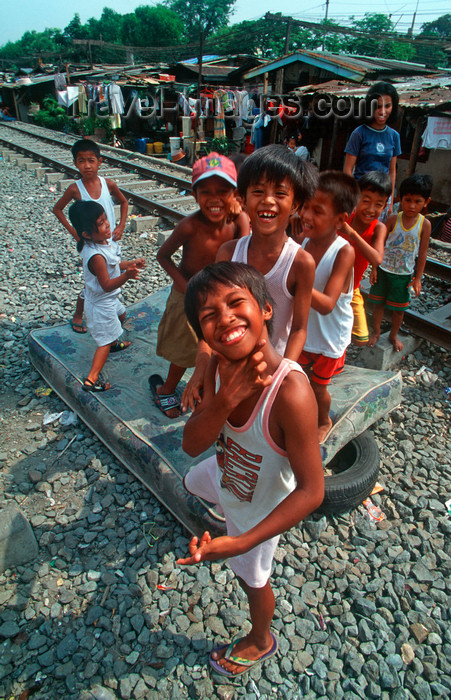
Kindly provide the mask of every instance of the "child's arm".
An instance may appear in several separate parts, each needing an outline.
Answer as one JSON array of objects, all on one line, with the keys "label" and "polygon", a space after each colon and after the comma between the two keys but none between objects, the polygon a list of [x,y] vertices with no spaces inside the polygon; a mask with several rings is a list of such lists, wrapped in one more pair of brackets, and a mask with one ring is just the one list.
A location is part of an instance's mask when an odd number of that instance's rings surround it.
[{"label": "child's arm", "polygon": [[195,234],[192,223],[188,217],[177,224],[169,238],[164,242],[158,251],[156,258],[158,262],[161,266],[173,280],[175,290],[183,294],[186,293],[187,281],[179,269],[172,260],[172,256],[178,249],[184,245],[191,236]]},{"label": "child's arm", "polygon": [[[397,214],[393,214],[388,217],[386,225],[381,224],[383,227],[382,232],[380,237],[380,241],[382,244],[382,255],[380,261],[376,264],[372,263],[372,267],[370,275],[370,284],[373,285],[377,283],[377,271],[378,267],[382,261],[385,246],[388,236],[393,230],[396,224],[397,218]],[[376,225],[376,230],[378,227]],[[374,235],[373,238],[374,241]]]},{"label": "child's arm", "polygon": [[290,280],[290,276],[294,271],[295,281],[295,286],[293,304],[293,315],[291,328],[284,354],[285,357],[297,361],[303,349],[307,334],[307,326],[312,296],[312,291],[315,274],[315,264],[312,256],[302,249],[297,254],[288,277],[288,283]]},{"label": "child's arm", "polygon": [[97,278],[104,292],[110,292],[121,287],[124,283],[130,279],[139,279],[139,271],[135,264],[127,267],[122,274],[114,278],[109,277],[105,258],[100,254],[96,254],[91,257],[88,262],[89,269]]},{"label": "child's arm", "polygon": [[128,211],[128,201],[119,189],[116,183],[112,179],[107,179],[106,181],[110,194],[120,205],[120,222],[112,232],[112,237],[114,241],[119,240],[122,238],[126,222]]},{"label": "child's arm", "polygon": [[[202,402],[196,405],[194,412],[185,425],[182,447],[190,456],[197,456],[214,444],[225,422],[234,408],[256,391],[270,384],[272,379],[271,375],[261,378],[266,369],[266,364],[263,360],[263,355],[260,351],[261,345],[256,347],[254,353],[242,360],[232,362],[218,355],[212,358],[206,372]],[[215,374],[217,366],[220,377],[220,386],[216,394],[215,389]]]},{"label": "child's arm", "polygon": [[74,182],[65,191],[59,200],[55,204],[52,211],[61,223],[73,237],[78,242],[80,239],[74,227],[70,223],[66,217],[63,210],[72,200],[76,199],[76,195],[78,192],[78,188]]},{"label": "child's arm", "polygon": [[250,231],[250,224],[248,215],[244,212],[240,211],[234,222],[236,227],[236,233],[235,238],[240,238],[249,235]]},{"label": "child's arm", "polygon": [[352,228],[346,221],[340,230],[340,233],[346,234],[350,240],[354,243],[358,249],[370,264],[376,267],[382,262],[384,251],[384,247],[387,231],[386,225],[380,222],[375,226],[372,238],[370,243],[364,240],[360,234]]},{"label": "child's arm", "polygon": [[324,477],[317,434],[317,408],[313,393],[305,377],[298,372],[291,372],[285,379],[275,400],[271,414],[271,426],[275,422],[278,433],[280,432],[291,467],[296,479],[296,487],[274,510],[257,525],[243,534],[233,537],[227,536],[213,539],[205,532],[199,543],[195,537],[190,544],[190,557],[176,562],[183,565],[226,558],[244,553],[265,541],[288,530],[320,506],[324,497]]},{"label": "child's arm", "polygon": [[388,214],[391,215],[393,210],[394,200],[394,192],[395,188],[396,176],[397,156],[393,156],[390,161],[389,168],[389,174],[392,184],[392,189],[390,202],[388,208]]},{"label": "child's arm", "polygon": [[424,219],[421,233],[421,237],[419,250],[415,274],[411,282],[411,284],[416,296],[419,296],[422,287],[421,280],[425,267],[431,232],[431,225],[430,220]]},{"label": "child's arm", "polygon": [[343,172],[351,176],[353,175],[353,171],[357,160],[357,156],[349,153],[346,153],[345,157],[345,161],[343,169]]},{"label": "child's arm", "polygon": [[144,258],[140,258],[138,259],[134,259],[130,261],[122,261],[120,264],[120,269],[122,270],[126,270],[133,266],[135,266],[139,269],[143,269],[146,265],[145,259]]},{"label": "child's arm", "polygon": [[355,256],[353,248],[348,244],[339,249],[331,274],[323,292],[313,289],[311,307],[323,315],[327,315],[333,310],[340,295],[349,284],[350,276],[352,272]]}]

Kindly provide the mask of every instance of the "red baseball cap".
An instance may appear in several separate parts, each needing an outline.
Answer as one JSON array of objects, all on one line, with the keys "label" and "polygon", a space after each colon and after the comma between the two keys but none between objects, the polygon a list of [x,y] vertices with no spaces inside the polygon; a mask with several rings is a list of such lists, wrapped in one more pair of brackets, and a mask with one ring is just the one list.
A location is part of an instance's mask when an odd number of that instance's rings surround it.
[{"label": "red baseball cap", "polygon": [[230,159],[215,152],[213,152],[195,162],[193,166],[192,177],[192,184],[193,186],[200,181],[213,176],[218,176],[225,180],[236,189],[237,183],[237,174],[235,165]]}]

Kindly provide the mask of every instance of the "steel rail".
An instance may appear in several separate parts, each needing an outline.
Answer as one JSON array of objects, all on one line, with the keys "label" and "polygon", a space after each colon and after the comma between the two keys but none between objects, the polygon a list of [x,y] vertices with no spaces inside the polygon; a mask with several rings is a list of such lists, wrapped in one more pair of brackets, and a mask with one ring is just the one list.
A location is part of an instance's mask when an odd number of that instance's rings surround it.
[{"label": "steel rail", "polygon": [[[187,215],[160,202],[147,198],[123,187],[118,188],[128,200],[151,212],[156,212],[165,218],[175,223],[177,223]],[[62,171],[71,175],[74,179],[78,179],[79,171],[73,166],[19,144],[12,144],[0,136],[0,143],[2,143],[7,147],[11,146],[17,151],[38,161],[50,166],[57,171]]]},{"label": "steel rail", "polygon": [[416,335],[430,341],[434,344],[451,351],[451,331],[443,324],[435,320],[432,320],[412,310],[408,310],[405,312],[401,330],[407,329]]}]

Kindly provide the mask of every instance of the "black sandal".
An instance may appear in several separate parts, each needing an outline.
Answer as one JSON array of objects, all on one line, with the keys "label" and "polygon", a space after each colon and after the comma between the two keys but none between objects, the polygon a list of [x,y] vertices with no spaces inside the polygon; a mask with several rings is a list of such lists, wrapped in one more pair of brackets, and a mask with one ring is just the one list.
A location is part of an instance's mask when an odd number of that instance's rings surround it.
[{"label": "black sandal", "polygon": [[129,347],[130,347],[131,343],[128,341],[116,341],[110,345],[110,352],[113,353],[121,351]]},{"label": "black sandal", "polygon": [[83,387],[82,387],[84,391],[90,392],[94,393],[103,392],[111,388],[111,385],[107,382],[101,382],[98,380],[95,382],[93,382],[87,378],[84,379]]}]

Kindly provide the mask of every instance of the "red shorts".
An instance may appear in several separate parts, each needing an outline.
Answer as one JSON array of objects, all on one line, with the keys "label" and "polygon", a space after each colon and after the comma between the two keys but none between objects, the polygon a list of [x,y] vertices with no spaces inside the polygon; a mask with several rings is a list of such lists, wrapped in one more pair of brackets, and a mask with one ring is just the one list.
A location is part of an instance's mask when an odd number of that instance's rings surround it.
[{"label": "red shorts", "polygon": [[328,385],[334,375],[341,373],[344,367],[346,350],[340,358],[331,358],[320,354],[304,351],[301,354],[298,362],[305,371],[309,373],[309,376],[312,381],[322,385]]}]

